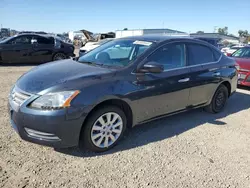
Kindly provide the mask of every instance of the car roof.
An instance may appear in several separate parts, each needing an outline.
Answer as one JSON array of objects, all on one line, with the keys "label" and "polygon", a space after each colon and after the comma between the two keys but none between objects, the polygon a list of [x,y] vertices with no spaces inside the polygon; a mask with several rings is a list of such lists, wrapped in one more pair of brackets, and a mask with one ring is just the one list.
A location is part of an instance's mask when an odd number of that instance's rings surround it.
[{"label": "car roof", "polygon": [[174,40],[183,39],[192,41],[196,41],[198,40],[200,42],[204,43],[204,41],[200,40],[199,39],[195,37],[185,36],[175,36],[159,35],[143,35],[139,36],[133,36],[121,38],[118,39],[127,39],[138,40],[142,40],[151,42],[155,42],[157,43],[169,40]]},{"label": "car roof", "polygon": [[188,37],[179,36],[175,36],[159,35],[141,35],[139,36],[132,36],[121,38],[124,39],[140,40],[143,40],[153,42],[160,42],[172,39],[179,39],[183,38],[188,39],[186,38],[191,39],[192,39],[191,37],[187,36]]},{"label": "car roof", "polygon": [[53,37],[55,38],[55,36],[47,34],[43,34],[29,33],[22,33],[24,34],[19,34],[15,36],[31,36],[29,35],[35,36],[39,36],[48,38]]}]

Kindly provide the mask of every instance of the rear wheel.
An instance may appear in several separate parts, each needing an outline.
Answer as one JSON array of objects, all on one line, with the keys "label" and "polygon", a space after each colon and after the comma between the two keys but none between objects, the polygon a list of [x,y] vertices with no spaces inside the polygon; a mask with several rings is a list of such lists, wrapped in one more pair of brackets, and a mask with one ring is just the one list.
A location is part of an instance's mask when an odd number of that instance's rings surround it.
[{"label": "rear wheel", "polygon": [[206,111],[212,113],[217,113],[221,112],[224,108],[226,104],[228,97],[228,90],[226,86],[222,84],[223,85],[220,85],[218,89],[216,91],[210,104],[207,106],[205,108]]},{"label": "rear wheel", "polygon": [[115,146],[122,137],[126,128],[127,120],[125,114],[119,107],[113,106],[104,106],[96,111],[92,114],[91,114],[83,128],[80,141],[80,146],[85,146],[83,147],[87,149],[96,152],[101,152],[106,151]]},{"label": "rear wheel", "polygon": [[66,59],[66,55],[65,54],[60,52],[61,53],[57,53],[54,55],[52,60],[55,61],[59,60]]}]

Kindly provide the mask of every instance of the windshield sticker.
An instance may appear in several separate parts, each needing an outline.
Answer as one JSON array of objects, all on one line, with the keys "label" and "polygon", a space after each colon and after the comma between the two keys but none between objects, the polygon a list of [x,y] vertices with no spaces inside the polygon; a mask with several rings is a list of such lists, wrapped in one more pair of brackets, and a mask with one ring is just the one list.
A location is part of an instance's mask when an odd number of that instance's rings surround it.
[{"label": "windshield sticker", "polygon": [[151,42],[143,41],[139,41],[137,40],[132,43],[134,44],[147,46],[149,46],[153,43]]}]

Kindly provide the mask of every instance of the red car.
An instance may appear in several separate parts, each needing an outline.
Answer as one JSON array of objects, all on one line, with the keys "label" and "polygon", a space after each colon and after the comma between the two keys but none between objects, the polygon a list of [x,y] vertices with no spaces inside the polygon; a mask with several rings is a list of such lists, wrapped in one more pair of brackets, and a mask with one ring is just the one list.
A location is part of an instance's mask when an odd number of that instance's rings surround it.
[{"label": "red car", "polygon": [[239,49],[231,55],[234,59],[235,59],[239,66],[238,83],[240,85],[249,86],[250,88],[250,46]]}]

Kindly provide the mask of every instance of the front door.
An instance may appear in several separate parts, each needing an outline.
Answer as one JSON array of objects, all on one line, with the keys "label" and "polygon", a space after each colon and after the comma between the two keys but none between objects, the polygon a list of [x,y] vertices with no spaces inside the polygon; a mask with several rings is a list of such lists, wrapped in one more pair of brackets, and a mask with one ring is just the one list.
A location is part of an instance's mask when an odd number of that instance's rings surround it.
[{"label": "front door", "polygon": [[32,48],[31,41],[31,37],[27,35],[28,36],[24,35],[26,36],[21,36],[17,37],[12,40],[11,40],[6,44],[3,46],[2,53],[3,62],[10,63],[29,63],[30,61],[30,57]]},{"label": "front door", "polygon": [[140,122],[158,116],[182,110],[186,108],[189,103],[189,99],[190,89],[191,85],[189,84],[190,76],[190,69],[186,67],[185,44],[181,43],[173,43],[171,44],[167,44],[163,46],[156,50],[153,54],[148,57],[146,62],[156,62],[164,65],[164,72],[160,73],[139,73],[135,74],[137,78],[136,84],[141,89],[137,95],[139,96],[139,100],[137,100],[136,110],[138,119],[135,121]]}]

